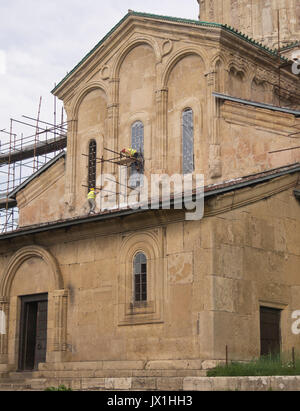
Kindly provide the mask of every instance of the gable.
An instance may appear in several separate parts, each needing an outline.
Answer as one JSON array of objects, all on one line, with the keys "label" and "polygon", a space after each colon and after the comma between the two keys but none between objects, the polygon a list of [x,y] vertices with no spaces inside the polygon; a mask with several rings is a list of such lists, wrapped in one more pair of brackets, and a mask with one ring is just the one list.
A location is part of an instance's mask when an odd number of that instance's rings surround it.
[{"label": "gable", "polygon": [[[228,34],[232,43],[241,41],[244,47],[252,47],[263,53],[264,58],[271,57],[270,61],[277,56],[276,50],[272,50],[235,29],[227,25],[175,17],[157,15],[129,10],[129,12],[99,41],[91,51],[86,54],[83,58],[58,84],[51,92],[63,100],[66,91],[70,93],[74,86],[80,84],[85,75],[86,70],[90,73],[94,70],[95,62],[101,64],[100,71],[100,76],[103,81],[109,78],[116,78],[117,66],[115,71],[111,73],[107,63],[114,54],[119,51],[124,40],[130,48],[130,36],[136,27],[137,34],[143,32],[148,35],[149,29],[154,28],[156,32],[156,37],[162,40],[160,47],[156,47],[155,51],[158,63],[166,55],[170,53],[168,42],[178,41],[177,34],[182,32],[199,38],[199,34],[207,45],[207,41],[219,42],[219,36],[223,34]],[[164,38],[169,40],[165,43]],[[286,57],[281,60],[286,61]],[[263,55],[259,52],[259,56]],[[149,36],[148,41],[151,41]]]},{"label": "gable", "polygon": [[45,222],[54,221],[61,219],[64,211],[64,195],[65,159],[61,158],[43,173],[37,176],[16,194],[17,205],[19,209],[19,227],[37,224]]}]

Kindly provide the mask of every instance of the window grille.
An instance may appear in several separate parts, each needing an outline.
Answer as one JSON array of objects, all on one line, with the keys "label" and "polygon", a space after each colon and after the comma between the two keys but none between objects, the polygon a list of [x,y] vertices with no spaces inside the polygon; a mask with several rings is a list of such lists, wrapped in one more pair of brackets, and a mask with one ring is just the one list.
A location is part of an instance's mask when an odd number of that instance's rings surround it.
[{"label": "window grille", "polygon": [[97,145],[95,140],[91,140],[89,144],[89,148],[88,167],[88,191],[92,188],[96,188],[96,167]]},{"label": "window grille", "polygon": [[144,253],[139,253],[135,256],[133,265],[134,277],[134,298],[135,302],[143,302],[147,301],[147,259]]},{"label": "window grille", "polygon": [[[131,134],[131,147],[136,150],[143,159],[144,153],[144,126],[141,121],[137,121],[132,125]],[[143,160],[138,171],[135,164],[131,164],[130,175],[130,179],[129,183],[130,187],[135,188],[143,185],[143,179],[144,169]]]},{"label": "window grille", "polygon": [[192,109],[187,109],[183,111],[182,120],[182,168],[183,174],[188,174],[194,172],[194,118]]}]

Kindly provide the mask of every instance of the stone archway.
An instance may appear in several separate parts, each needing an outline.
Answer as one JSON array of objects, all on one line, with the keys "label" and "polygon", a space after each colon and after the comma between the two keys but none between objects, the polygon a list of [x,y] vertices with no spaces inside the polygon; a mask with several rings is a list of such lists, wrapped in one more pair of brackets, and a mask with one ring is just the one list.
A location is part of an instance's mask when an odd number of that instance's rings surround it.
[{"label": "stone archway", "polygon": [[[47,280],[47,285],[44,290],[48,293],[48,298],[49,308],[48,315],[47,362],[52,362],[61,361],[67,347],[66,340],[67,302],[68,292],[64,287],[64,283],[59,266],[54,256],[47,250],[43,247],[32,245],[20,249],[13,255],[4,271],[0,284],[0,309],[4,314],[6,321],[6,331],[0,335],[0,364],[9,364],[13,367],[17,367],[18,357],[18,345],[20,312],[19,307],[19,299],[23,289],[25,294],[30,290],[35,290],[25,283],[31,280],[29,271],[28,278],[26,278],[26,268],[24,271],[24,266],[30,261],[36,261],[47,268],[46,275],[50,277]],[[23,269],[22,283],[24,280],[24,287],[18,283],[17,291],[13,288],[14,281],[21,281],[18,277],[18,272]],[[39,272],[34,274],[39,276]]]}]

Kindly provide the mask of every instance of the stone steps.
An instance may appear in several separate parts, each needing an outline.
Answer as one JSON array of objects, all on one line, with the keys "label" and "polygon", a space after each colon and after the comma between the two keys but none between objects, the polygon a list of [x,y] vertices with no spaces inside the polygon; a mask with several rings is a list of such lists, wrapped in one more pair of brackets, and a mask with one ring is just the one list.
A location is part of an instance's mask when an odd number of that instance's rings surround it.
[{"label": "stone steps", "polygon": [[107,378],[74,376],[64,374],[50,375],[43,378],[38,378],[26,379],[20,378],[14,379],[13,377],[0,379],[0,391],[20,391],[18,390],[28,391],[32,390],[39,391],[43,391],[48,387],[56,387],[63,385],[74,390],[83,391],[96,390],[105,391],[107,390],[112,391],[130,390],[137,391],[165,391],[182,390],[184,380],[188,377],[171,377],[167,376],[149,377],[111,377]]},{"label": "stone steps", "polygon": [[179,377],[202,377],[206,376],[206,371],[196,370],[191,371],[183,370],[167,370],[144,371],[136,370],[138,371],[131,370],[125,371],[127,370],[97,370],[93,371],[89,370],[84,370],[80,371],[41,371],[36,374],[35,378],[53,378],[51,377],[60,378],[113,378],[142,377],[146,378],[161,377],[168,377],[172,378]]},{"label": "stone steps", "polygon": [[166,361],[159,362],[127,361],[122,362],[116,361],[107,362],[101,361],[97,362],[67,363],[50,363],[40,364],[39,370],[30,372],[23,372],[3,371],[0,375],[0,390],[43,390],[48,387],[56,387],[63,385],[74,390],[171,390],[182,390],[184,378],[197,378],[206,376],[206,370],[201,369],[201,364],[196,360],[194,361],[180,361],[176,362]]},{"label": "stone steps", "polygon": [[10,379],[18,381],[18,380],[22,380],[24,381],[33,379],[39,376],[39,371],[34,371],[32,372],[9,372],[8,375]]},{"label": "stone steps", "polygon": [[300,376],[280,377],[273,377],[205,377],[152,377],[140,378],[136,377],[130,378],[57,378],[45,379],[37,378],[25,380],[20,379],[14,380],[11,378],[4,378],[0,380],[0,391],[43,391],[48,387],[57,387],[62,384],[75,391],[160,391],[300,391]]}]

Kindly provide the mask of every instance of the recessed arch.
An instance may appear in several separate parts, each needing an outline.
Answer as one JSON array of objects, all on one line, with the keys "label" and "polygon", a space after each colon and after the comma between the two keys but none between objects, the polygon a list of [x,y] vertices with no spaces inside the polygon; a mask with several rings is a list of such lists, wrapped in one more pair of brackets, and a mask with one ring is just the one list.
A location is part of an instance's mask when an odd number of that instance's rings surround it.
[{"label": "recessed arch", "polygon": [[48,266],[52,275],[52,290],[64,290],[64,285],[63,278],[57,261],[53,255],[48,251],[44,248],[39,246],[28,246],[19,250],[13,255],[8,264],[5,270],[2,278],[0,284],[0,296],[4,296],[9,297],[12,284],[15,276],[18,270],[24,262],[31,258],[36,257],[41,258]]},{"label": "recessed arch", "polygon": [[197,56],[200,58],[203,69],[203,73],[205,73],[207,68],[206,69],[206,65],[205,61],[208,61],[208,57],[207,57],[206,53],[202,52],[195,48],[185,48],[178,51],[177,52],[177,53],[172,55],[166,64],[166,66],[162,76],[161,85],[161,89],[166,88],[167,88],[169,80],[170,75],[173,69],[179,61],[180,61],[186,57],[193,55]]},{"label": "recessed arch", "polygon": [[160,62],[162,58],[160,50],[158,45],[152,38],[148,37],[139,37],[141,38],[136,38],[134,39],[130,42],[125,45],[120,51],[115,61],[114,65],[112,69],[112,76],[113,78],[118,79],[120,74],[120,71],[122,64],[129,53],[135,48],[142,45],[147,45],[151,47],[154,53],[155,57],[156,63]]},{"label": "recessed arch", "polygon": [[245,82],[249,84],[253,71],[251,68],[252,67],[248,65],[243,61],[240,62],[235,60],[230,60],[227,67],[228,73],[232,72],[236,73],[240,73],[241,76],[241,73],[243,77]]},{"label": "recessed arch", "polygon": [[221,92],[225,92],[225,88],[226,80],[227,73],[226,68],[228,64],[226,57],[221,54],[217,53],[219,54],[215,54],[213,58],[211,59],[210,66],[211,67],[210,71],[215,73],[215,91]]},{"label": "recessed arch", "polygon": [[124,240],[120,249],[120,264],[129,262],[127,261],[132,261],[136,253],[141,252],[145,253],[149,259],[159,258],[161,255],[156,235],[150,232],[144,232],[139,234],[135,233],[130,235]]},{"label": "recessed arch", "polygon": [[226,55],[222,54],[221,54],[218,52],[211,58],[210,63],[210,67],[213,69],[215,69],[216,66],[220,61],[222,65],[223,64],[224,67],[227,67],[229,63]]},{"label": "recessed arch", "polygon": [[[132,233],[124,237],[120,246],[119,259],[119,265],[118,298],[118,302],[117,306],[118,310],[119,325],[133,325],[151,323],[159,323],[163,321],[164,281],[165,264],[163,260],[162,231],[153,230],[144,232]],[[135,257],[139,254],[143,254],[146,258],[146,273],[147,289],[142,289],[142,293],[148,300],[135,301],[135,295],[134,280],[133,276],[134,272],[133,268]],[[142,271],[140,274],[145,275]]]},{"label": "recessed arch", "polygon": [[79,90],[73,103],[71,111],[71,116],[73,120],[77,119],[80,106],[85,97],[91,92],[98,89],[104,92],[107,101],[108,97],[108,92],[105,85],[101,82],[99,81],[95,81],[87,84]]}]

